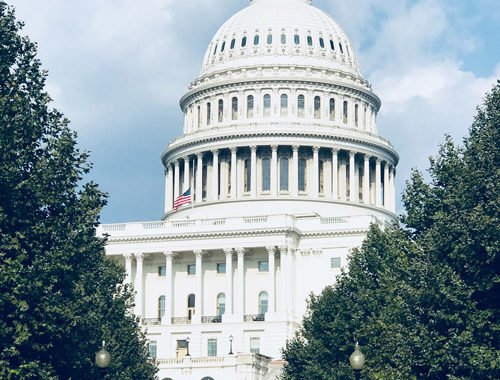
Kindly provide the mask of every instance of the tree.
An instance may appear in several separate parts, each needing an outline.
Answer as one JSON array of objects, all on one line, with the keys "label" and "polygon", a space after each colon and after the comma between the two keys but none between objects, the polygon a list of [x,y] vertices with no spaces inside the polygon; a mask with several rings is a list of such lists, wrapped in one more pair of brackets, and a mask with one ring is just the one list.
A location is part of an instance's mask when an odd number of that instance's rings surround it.
[{"label": "tree", "polygon": [[327,288],[318,296],[311,296],[302,327],[284,350],[285,366],[284,379],[348,379],[353,377],[348,362],[355,338],[359,340],[368,358],[363,377],[369,379],[500,379],[499,358],[498,277],[500,178],[499,154],[500,138],[500,83],[496,84],[478,112],[463,147],[456,146],[448,137],[436,157],[431,159],[429,184],[420,172],[414,171],[403,196],[407,212],[402,218],[404,226],[395,225],[382,230],[373,225],[362,246],[351,254],[347,272],[342,273],[337,283]]},{"label": "tree", "polygon": [[156,367],[149,361],[144,334],[140,331],[136,318],[128,312],[132,305],[132,294],[129,285],[122,285],[125,271],[118,264],[105,257],[104,249],[105,240],[94,236],[100,211],[106,202],[106,197],[93,182],[82,184],[82,177],[89,173],[88,154],[78,149],[75,134],[62,114],[50,106],[51,100],[44,88],[47,75],[36,56],[36,46],[26,37],[19,36],[23,25],[16,21],[13,9],[0,0],[0,379],[90,379],[98,376],[94,363],[94,355],[104,339],[112,357],[107,379],[154,379]]}]

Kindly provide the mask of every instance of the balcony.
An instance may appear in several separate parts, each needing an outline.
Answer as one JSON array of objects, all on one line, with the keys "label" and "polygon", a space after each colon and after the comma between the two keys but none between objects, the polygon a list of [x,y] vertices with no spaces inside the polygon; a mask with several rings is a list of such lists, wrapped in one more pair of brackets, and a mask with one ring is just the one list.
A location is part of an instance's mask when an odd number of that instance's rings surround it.
[{"label": "balcony", "polygon": [[265,321],[265,314],[248,314],[244,315],[244,322],[258,322]]},{"label": "balcony", "polygon": [[142,325],[147,326],[153,326],[160,325],[161,323],[161,319],[159,318],[142,318],[141,321]]},{"label": "balcony", "polygon": [[201,323],[222,323],[222,317],[220,316],[202,316],[201,319]]}]

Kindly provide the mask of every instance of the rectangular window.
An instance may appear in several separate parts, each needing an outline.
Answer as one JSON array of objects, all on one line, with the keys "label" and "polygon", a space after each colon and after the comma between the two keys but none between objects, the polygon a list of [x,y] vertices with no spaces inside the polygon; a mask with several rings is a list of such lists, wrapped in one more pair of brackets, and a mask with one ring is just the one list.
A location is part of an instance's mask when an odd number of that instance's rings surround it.
[{"label": "rectangular window", "polygon": [[260,261],[259,260],[258,265],[259,272],[268,272],[269,270],[269,265],[268,261]]},{"label": "rectangular window", "polygon": [[157,358],[157,342],[155,341],[150,341],[148,346],[149,356],[151,358]]},{"label": "rectangular window", "polygon": [[270,189],[270,160],[269,158],[265,158],[263,159],[262,160],[262,191],[269,191]]},{"label": "rectangular window", "polygon": [[217,355],[217,339],[208,339],[207,344],[207,356],[210,357],[216,357]]},{"label": "rectangular window", "polygon": [[256,337],[252,337],[254,338],[250,338],[250,352],[253,353],[260,353],[260,338]]},{"label": "rectangular window", "polygon": [[187,274],[190,275],[195,275],[196,273],[196,265],[194,264],[188,264],[187,267]]},{"label": "rectangular window", "polygon": [[337,257],[333,258],[331,258],[331,268],[340,268],[341,266],[341,258]]},{"label": "rectangular window", "polygon": [[226,273],[226,264],[224,263],[217,263],[217,273]]},{"label": "rectangular window", "polygon": [[166,266],[158,266],[158,275],[161,276],[166,276]]}]

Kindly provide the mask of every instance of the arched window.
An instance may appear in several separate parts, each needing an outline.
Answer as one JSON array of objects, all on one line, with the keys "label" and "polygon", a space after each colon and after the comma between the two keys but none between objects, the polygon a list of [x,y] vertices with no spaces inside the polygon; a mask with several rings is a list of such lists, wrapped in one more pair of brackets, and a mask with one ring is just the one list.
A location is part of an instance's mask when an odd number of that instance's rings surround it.
[{"label": "arched window", "polygon": [[249,159],[245,159],[244,162],[244,191],[246,192],[250,192],[251,188],[251,160]]},{"label": "arched window", "polygon": [[223,101],[221,98],[218,102],[218,121],[219,123],[223,121],[223,117],[224,107]]},{"label": "arched window", "polygon": [[245,37],[247,36],[243,37],[241,43],[241,47],[245,47],[247,42],[247,37]]},{"label": "arched window", "polygon": [[225,46],[226,44],[225,40],[222,44],[221,49],[221,53],[224,52]]},{"label": "arched window", "polygon": [[297,34],[295,34],[294,37],[294,41],[295,45],[299,45],[300,43],[300,36]]},{"label": "arched window", "polygon": [[270,32],[267,36],[267,44],[270,44],[268,45],[272,44],[272,35]]},{"label": "arched window", "polygon": [[354,114],[355,120],[355,126],[358,127],[359,127],[359,106],[357,103],[355,106],[355,116]]},{"label": "arched window", "polygon": [[330,98],[329,103],[329,117],[330,121],[334,121],[335,119],[335,100],[334,98]]},{"label": "arched window", "polygon": [[298,175],[298,187],[299,191],[305,192],[306,191],[307,179],[307,162],[305,158],[300,158],[299,160]]},{"label": "arched window", "polygon": [[164,378],[161,380],[174,380],[171,378]]},{"label": "arched window", "polygon": [[165,315],[165,296],[163,295],[158,298],[158,318],[162,319]]},{"label": "arched window", "polygon": [[225,294],[223,293],[219,293],[217,296],[217,311],[216,309],[217,316],[222,316],[225,312],[225,307],[226,301]]},{"label": "arched window", "polygon": [[199,106],[197,106],[197,128],[200,129],[201,125],[201,107]]},{"label": "arched window", "polygon": [[195,313],[195,295],[193,294],[189,294],[187,300],[188,308],[188,318],[190,321]]},{"label": "arched window", "polygon": [[324,193],[324,162],[323,160],[319,160],[318,171],[319,171],[318,176],[319,181],[318,188],[319,194]]},{"label": "arched window", "polygon": [[268,293],[264,291],[260,292],[258,297],[259,305],[259,314],[263,314],[267,313],[268,309]]},{"label": "arched window", "polygon": [[335,51],[335,45],[333,40],[330,40],[330,47],[332,51]]},{"label": "arched window", "polygon": [[261,164],[262,162],[262,191],[270,191],[270,159],[268,158],[263,158]]},{"label": "arched window", "polygon": [[280,159],[280,190],[283,191],[288,191],[289,185],[289,162],[288,158],[284,157],[283,157],[281,158]]},{"label": "arched window", "polygon": [[314,99],[314,118],[316,119],[320,119],[321,113],[321,100],[319,96],[315,96]]},{"label": "arched window", "polygon": [[249,95],[247,98],[247,118],[253,118],[254,114],[254,97],[253,95]]},{"label": "arched window", "polygon": [[321,36],[319,39],[319,41],[320,47],[323,48],[325,47],[324,40]]},{"label": "arched window", "polygon": [[305,99],[304,95],[299,95],[297,99],[297,108],[298,116],[300,117],[304,117],[305,115]]},{"label": "arched window", "polygon": [[258,34],[254,36],[254,44],[255,46],[259,45],[259,42],[260,38]]},{"label": "arched window", "polygon": [[232,120],[237,120],[238,116],[238,99],[237,97],[233,97],[232,100]]},{"label": "arched window", "polygon": [[286,44],[286,35],[283,33],[282,32],[280,39],[281,44]]},{"label": "arched window", "polygon": [[207,125],[210,125],[211,121],[211,104],[209,101],[207,104],[206,114],[207,116]]},{"label": "arched window", "polygon": [[343,103],[343,123],[348,123],[348,103],[349,102],[345,101]]},{"label": "arched window", "polygon": [[280,114],[283,118],[284,117],[288,115],[288,95],[286,94],[282,94],[280,97]]},{"label": "arched window", "polygon": [[264,94],[263,101],[264,117],[269,117],[271,114],[271,96],[268,94],[266,94],[265,96]]},{"label": "arched window", "polygon": [[200,380],[215,380],[211,377],[206,376],[207,377],[204,377]]},{"label": "arched window", "polygon": [[234,49],[236,40],[234,38],[231,40],[230,47],[231,50]]},{"label": "arched window", "polygon": [[312,47],[313,45],[313,40],[311,36],[307,36],[307,42],[308,46]]}]

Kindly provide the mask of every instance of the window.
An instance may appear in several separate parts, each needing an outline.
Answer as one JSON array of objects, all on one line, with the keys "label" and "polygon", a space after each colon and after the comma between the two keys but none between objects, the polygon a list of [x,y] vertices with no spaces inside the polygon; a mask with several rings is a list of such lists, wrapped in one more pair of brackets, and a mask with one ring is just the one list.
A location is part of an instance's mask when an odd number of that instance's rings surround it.
[{"label": "window", "polygon": [[216,44],[213,52],[214,56],[216,54],[218,45]]},{"label": "window", "polygon": [[245,47],[247,42],[247,37],[245,37],[247,36],[243,37],[241,43],[241,47]]},{"label": "window", "polygon": [[289,186],[288,181],[289,183],[289,162],[288,158],[284,157],[283,156],[280,160],[280,190],[283,191],[287,191]]},{"label": "window", "polygon": [[305,99],[304,95],[299,95],[297,99],[297,104],[298,116],[300,117],[304,117],[305,115]]},{"label": "window", "polygon": [[207,111],[206,109],[207,117],[207,125],[210,125],[211,121],[211,103],[209,103],[211,102],[207,103]]},{"label": "window", "polygon": [[282,117],[287,116],[288,112],[288,95],[284,94],[283,93],[280,97],[280,114]]},{"label": "window", "polygon": [[259,314],[263,314],[267,313],[268,309],[268,293],[264,291],[260,292],[258,297],[259,301]]},{"label": "window", "polygon": [[342,55],[343,54],[344,54],[342,43],[339,43],[339,47]]},{"label": "window", "polygon": [[294,41],[295,45],[299,45],[300,43],[300,36],[297,34],[295,34],[294,37]]},{"label": "window", "polygon": [[330,40],[330,47],[332,51],[335,51],[335,45],[333,40]]},{"label": "window", "polygon": [[268,261],[259,261],[258,264],[258,268],[259,272],[268,272],[269,270],[269,265]]},{"label": "window", "polygon": [[269,117],[271,114],[271,97],[269,94],[265,94],[263,98],[264,108],[264,117]]},{"label": "window", "polygon": [[235,40],[234,38],[231,40],[230,47],[231,50],[234,49],[235,45]]},{"label": "window", "polygon": [[249,159],[245,159],[244,162],[244,190],[245,192],[249,192],[251,189],[251,160]]},{"label": "window", "polygon": [[218,121],[219,123],[223,121],[223,116],[224,106],[223,101],[221,98],[218,102]]},{"label": "window", "polygon": [[224,52],[226,42],[224,41],[221,47],[221,53]]},{"label": "window", "polygon": [[256,354],[260,353],[260,338],[256,337],[252,337],[251,339],[250,337],[250,352],[252,353],[256,353]]},{"label": "window", "polygon": [[305,158],[301,158],[299,159],[298,178],[298,187],[299,191],[305,192],[306,190],[306,184],[307,166],[307,162]]},{"label": "window", "polygon": [[308,46],[312,47],[313,45],[313,41],[311,36],[307,36],[307,42]]},{"label": "window", "polygon": [[348,121],[348,103],[349,102],[345,101],[343,103],[343,123],[347,123]]},{"label": "window", "polygon": [[196,273],[196,265],[194,264],[188,264],[187,267],[187,274],[190,275],[195,275]]},{"label": "window", "polygon": [[207,376],[208,377],[204,377],[200,380],[215,380],[211,377]]},{"label": "window", "polygon": [[286,44],[286,35],[283,33],[282,32],[280,39],[281,44]]},{"label": "window", "polygon": [[330,121],[334,121],[335,119],[335,100],[334,98],[330,98],[329,103],[329,117]]},{"label": "window", "polygon": [[319,39],[320,47],[323,48],[325,47],[324,40],[321,36]]},{"label": "window", "polygon": [[221,293],[217,295],[217,303],[216,312],[217,316],[222,316],[225,312],[225,294],[223,293]]},{"label": "window", "polygon": [[267,44],[270,44],[268,45],[272,44],[272,34],[268,34],[267,37]]},{"label": "window", "polygon": [[207,192],[208,176],[208,167],[207,165],[203,165],[202,168],[202,198],[204,198],[204,200],[207,196]]},{"label": "window", "polygon": [[165,316],[165,295],[164,297],[163,295],[158,298],[158,318],[160,318],[160,319]]},{"label": "window", "polygon": [[341,258],[337,257],[333,258],[331,258],[331,268],[340,268],[341,266]]},{"label": "window", "polygon": [[255,35],[254,38],[254,44],[256,47],[259,43],[260,38],[259,35]]},{"label": "window", "polygon": [[154,359],[157,358],[157,342],[155,341],[150,341],[148,345],[149,357]]},{"label": "window", "polygon": [[318,189],[319,193],[324,193],[324,161],[322,160],[320,160],[318,164],[318,172],[319,170],[318,176],[319,182]]},{"label": "window", "polygon": [[[216,357],[217,355],[217,339],[208,339],[207,342],[207,356],[210,357]],[[207,377],[203,378],[206,379],[207,379]]]},{"label": "window", "polygon": [[226,273],[226,264],[224,263],[217,263],[216,265],[218,275],[219,274]]},{"label": "window", "polygon": [[158,266],[158,275],[164,277],[162,276],[166,276],[166,266],[162,265],[163,266]]},{"label": "window", "polygon": [[365,105],[363,115],[363,127],[367,128],[366,127],[367,112],[367,108]]},{"label": "window", "polygon": [[359,106],[357,103],[355,106],[355,126],[358,127],[359,125]]},{"label": "window", "polygon": [[233,97],[232,100],[232,120],[237,120],[238,116],[238,99],[237,97]]},{"label": "window", "polygon": [[253,95],[249,95],[247,98],[247,118],[253,118],[254,114],[254,97]]},{"label": "window", "polygon": [[268,158],[263,158],[261,164],[262,162],[262,191],[270,191],[270,159]]},{"label": "window", "polygon": [[191,320],[193,316],[195,313],[195,295],[193,294],[189,294],[188,297],[187,302],[188,306],[187,310],[188,316],[188,320]]},{"label": "window", "polygon": [[315,96],[314,99],[314,118],[316,119],[320,119],[321,113],[321,100],[319,96]]},{"label": "window", "polygon": [[199,106],[197,106],[197,128],[199,129],[201,126],[201,107]]}]

